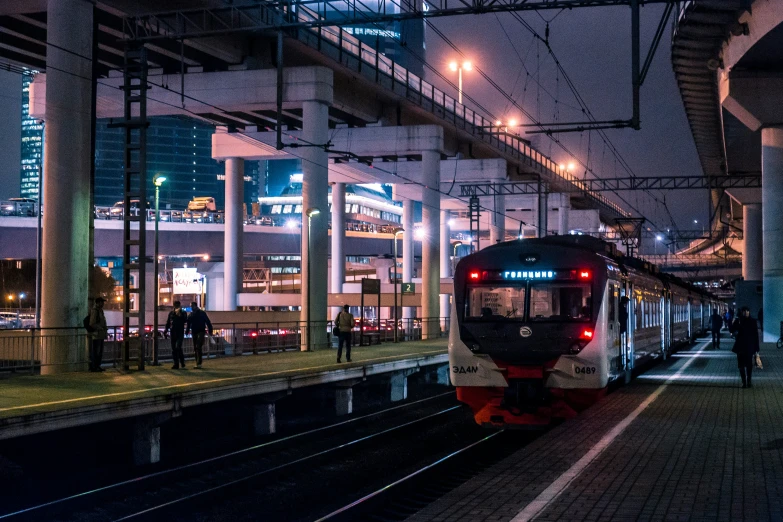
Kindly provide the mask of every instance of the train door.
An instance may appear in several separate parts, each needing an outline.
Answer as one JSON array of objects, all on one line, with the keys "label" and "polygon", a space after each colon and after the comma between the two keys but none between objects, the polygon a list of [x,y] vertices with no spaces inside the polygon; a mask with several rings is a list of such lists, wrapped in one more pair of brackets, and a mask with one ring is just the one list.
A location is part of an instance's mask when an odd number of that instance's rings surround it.
[{"label": "train door", "polygon": [[[618,320],[619,298],[620,300],[619,289],[619,285],[611,280],[608,284],[608,312],[607,323],[608,327],[607,334],[607,353],[610,354],[610,367],[614,367],[618,371],[623,371],[623,357],[620,339],[620,325]],[[616,359],[612,362],[611,359]]]},{"label": "train door", "polygon": [[630,381],[631,371],[633,368],[634,355],[633,344],[635,321],[635,310],[633,298],[633,285],[627,281],[622,289],[621,287],[620,309],[621,353],[621,361],[622,365],[621,370],[626,372],[626,381]]},{"label": "train door", "polygon": [[670,351],[671,343],[671,330],[672,320],[671,315],[672,311],[671,294],[665,290],[663,290],[660,302],[660,312],[659,319],[660,327],[661,349],[664,360],[667,359]]}]

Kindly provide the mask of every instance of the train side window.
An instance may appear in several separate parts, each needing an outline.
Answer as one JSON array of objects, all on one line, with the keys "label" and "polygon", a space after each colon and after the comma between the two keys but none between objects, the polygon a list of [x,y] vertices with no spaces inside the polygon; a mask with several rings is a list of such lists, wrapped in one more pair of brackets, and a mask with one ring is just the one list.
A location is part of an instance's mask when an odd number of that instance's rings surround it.
[{"label": "train side window", "polygon": [[642,300],[637,298],[635,299],[636,305],[635,315],[636,321],[636,328],[637,330],[642,328]]},{"label": "train side window", "polygon": [[609,287],[608,297],[609,305],[608,311],[609,315],[609,321],[613,322],[617,320],[616,310],[617,294],[617,288],[614,284],[610,284]]}]

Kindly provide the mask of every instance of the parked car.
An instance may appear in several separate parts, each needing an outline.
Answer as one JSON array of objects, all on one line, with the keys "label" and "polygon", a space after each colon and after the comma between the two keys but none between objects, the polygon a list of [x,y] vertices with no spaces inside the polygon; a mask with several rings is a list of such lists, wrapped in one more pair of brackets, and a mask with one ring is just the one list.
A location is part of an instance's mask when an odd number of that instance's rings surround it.
[{"label": "parked car", "polygon": [[29,198],[11,198],[1,203],[0,206],[0,215],[7,216],[27,216],[31,217],[36,215],[37,207],[37,200]]},{"label": "parked car", "polygon": [[197,211],[216,212],[217,210],[215,200],[213,197],[194,197],[193,200],[188,203],[187,210],[192,211]]},{"label": "parked car", "polygon": [[[118,201],[111,207],[107,209],[98,209],[96,212],[96,217],[107,219],[121,219],[124,213],[124,201]],[[134,215],[138,214],[139,208],[139,199],[131,199],[131,215]],[[145,208],[150,209],[150,203],[148,201]]]},{"label": "parked car", "polygon": [[22,321],[19,316],[18,312],[0,312],[0,328],[11,329],[17,329],[22,328]]}]

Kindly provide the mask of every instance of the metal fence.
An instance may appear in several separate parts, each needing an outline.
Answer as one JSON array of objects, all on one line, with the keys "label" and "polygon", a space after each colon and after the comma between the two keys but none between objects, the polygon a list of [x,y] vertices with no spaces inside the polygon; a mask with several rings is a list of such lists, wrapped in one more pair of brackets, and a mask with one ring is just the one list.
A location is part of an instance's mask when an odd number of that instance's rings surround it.
[{"label": "metal fence", "polygon": [[[68,366],[73,370],[86,369],[89,358],[90,336],[83,328],[39,329],[32,328],[0,331],[0,371],[37,373],[45,366]],[[306,346],[308,329],[305,322],[257,322],[246,323],[214,324],[214,335],[206,340],[203,349],[204,358],[228,357],[298,351]],[[449,318],[416,319],[399,319],[397,326],[397,340],[401,342],[448,336]],[[393,342],[395,337],[394,320],[365,320],[363,327],[357,323],[351,333],[353,346],[370,346]],[[104,344],[102,362],[104,366],[121,367],[124,336],[121,327],[110,328]],[[148,329],[141,337],[137,331],[131,331],[130,362],[137,361],[141,349],[148,364],[153,360],[154,334]],[[316,347],[336,347],[339,340],[332,335],[333,321],[310,324],[311,340]],[[172,359],[171,338],[164,338],[162,330],[157,333],[158,349],[158,360],[165,363]],[[187,359],[195,356],[192,336],[186,336],[183,342],[183,351]]]}]

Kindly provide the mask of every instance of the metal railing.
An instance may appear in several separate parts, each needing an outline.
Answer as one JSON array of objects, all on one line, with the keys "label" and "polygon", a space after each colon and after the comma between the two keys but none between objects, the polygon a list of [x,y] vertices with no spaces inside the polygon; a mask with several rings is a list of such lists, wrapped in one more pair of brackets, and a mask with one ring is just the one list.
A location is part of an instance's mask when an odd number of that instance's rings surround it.
[{"label": "metal railing", "polygon": [[[297,38],[307,45],[336,60],[343,66],[351,68],[369,80],[416,104],[427,111],[495,148],[529,166],[540,169],[552,182],[572,184],[588,198],[622,216],[629,215],[620,206],[601,195],[594,193],[578,178],[532,147],[520,136],[500,131],[496,123],[483,117],[392,60],[339,27],[318,27],[296,29]],[[295,13],[287,13],[300,21],[320,20],[322,14],[299,5]],[[330,44],[335,49],[329,49],[324,44]],[[336,50],[336,56],[328,51]]]},{"label": "metal railing", "polygon": [[[0,332],[0,371],[37,373],[45,366],[68,366],[70,370],[85,370],[89,361],[90,335],[82,328],[72,328],[7,330]],[[204,359],[276,353],[287,351],[300,351],[305,344],[308,328],[305,322],[255,322],[215,324],[212,337],[205,340],[203,354]],[[448,336],[449,318],[416,319],[399,319],[397,327],[398,342],[417,341]],[[394,320],[365,320],[363,329],[357,324],[351,332],[353,346],[394,342]],[[122,342],[124,337],[122,327],[110,327],[104,343],[102,362],[103,366],[122,367]],[[149,363],[153,357],[153,335],[148,327],[143,335],[139,336],[138,329],[130,331],[131,342],[130,361],[139,360],[139,350],[143,350],[145,360]],[[321,321],[310,325],[313,342],[335,348],[339,340],[332,335],[333,321]],[[164,338],[161,329],[158,333],[158,359],[165,364],[172,359],[171,338]],[[195,354],[192,336],[185,336],[182,347],[186,358],[192,358]]]}]

